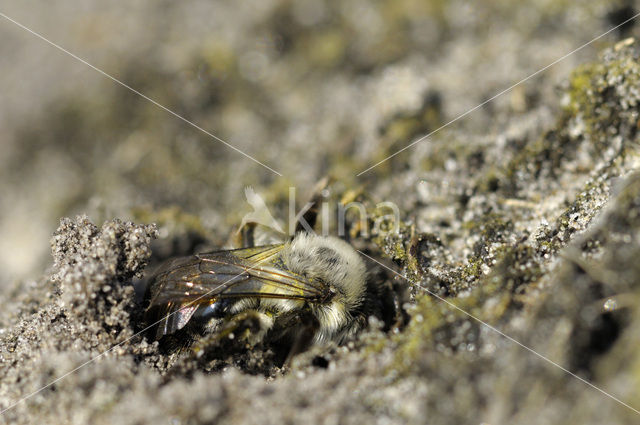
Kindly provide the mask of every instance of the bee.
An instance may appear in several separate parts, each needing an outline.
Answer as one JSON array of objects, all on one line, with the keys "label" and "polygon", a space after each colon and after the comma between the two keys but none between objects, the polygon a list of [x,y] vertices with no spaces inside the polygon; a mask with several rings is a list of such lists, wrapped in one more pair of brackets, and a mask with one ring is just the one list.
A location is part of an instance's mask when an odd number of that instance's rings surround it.
[{"label": "bee", "polygon": [[316,344],[341,343],[352,337],[368,323],[367,318],[378,311],[377,291],[374,285],[368,283],[364,261],[351,245],[339,238],[300,232],[286,243],[228,250],[221,250],[174,259],[162,268],[152,279],[147,291],[148,305],[146,312],[148,322],[156,322],[155,339],[161,339],[195,323],[210,334],[219,334],[225,330],[238,328],[241,322],[251,318],[257,325],[246,338],[250,346],[265,341],[287,341],[290,356],[301,352]]}]

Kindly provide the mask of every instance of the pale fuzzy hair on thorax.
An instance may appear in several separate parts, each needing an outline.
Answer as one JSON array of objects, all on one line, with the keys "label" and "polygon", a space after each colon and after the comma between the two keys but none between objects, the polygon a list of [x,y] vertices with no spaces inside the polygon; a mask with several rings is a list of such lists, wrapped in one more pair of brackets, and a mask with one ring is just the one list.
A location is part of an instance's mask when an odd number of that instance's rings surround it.
[{"label": "pale fuzzy hair on thorax", "polygon": [[292,272],[312,278],[319,279],[332,286],[339,292],[335,295],[340,297],[348,311],[358,307],[364,299],[366,282],[366,270],[364,262],[355,250],[346,242],[336,237],[299,233],[292,241],[288,243],[281,256],[285,264]]}]

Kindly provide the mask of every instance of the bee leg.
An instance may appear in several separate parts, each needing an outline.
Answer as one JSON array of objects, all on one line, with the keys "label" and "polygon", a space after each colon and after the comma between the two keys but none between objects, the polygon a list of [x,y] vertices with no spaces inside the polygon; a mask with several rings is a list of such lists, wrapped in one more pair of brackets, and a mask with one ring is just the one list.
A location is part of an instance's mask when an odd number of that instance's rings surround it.
[{"label": "bee leg", "polygon": [[229,339],[238,339],[241,341],[245,341],[248,346],[252,347],[262,342],[267,332],[272,328],[274,321],[272,317],[265,313],[254,310],[247,310],[234,316],[229,323],[226,324],[220,332]]},{"label": "bee leg", "polygon": [[195,367],[204,367],[213,359],[228,361],[229,356],[261,343],[265,335],[273,325],[273,318],[266,314],[255,310],[246,310],[225,320],[217,319],[212,320],[209,332],[195,341],[188,351],[175,366],[175,372],[184,375]]},{"label": "bee leg", "polygon": [[301,232],[309,233],[309,229],[313,230],[315,226],[320,206],[325,197],[325,192],[331,181],[330,177],[326,176],[316,183],[313,189],[311,197],[305,206],[306,210],[298,220],[296,226],[294,234]]},{"label": "bee leg", "polygon": [[256,224],[255,222],[249,222],[241,229],[242,237],[242,245],[246,248],[255,246],[255,237],[254,239]]},{"label": "bee leg", "polygon": [[243,221],[236,231],[232,232],[228,237],[226,245],[236,248],[247,248],[255,246],[255,240],[254,236],[257,223],[250,221]]},{"label": "bee leg", "polygon": [[300,321],[298,327],[298,331],[295,335],[294,333],[291,347],[284,362],[283,366],[289,368],[295,356],[304,352],[311,347],[314,338],[318,329],[319,324],[316,318],[310,315],[300,315],[298,317]]}]

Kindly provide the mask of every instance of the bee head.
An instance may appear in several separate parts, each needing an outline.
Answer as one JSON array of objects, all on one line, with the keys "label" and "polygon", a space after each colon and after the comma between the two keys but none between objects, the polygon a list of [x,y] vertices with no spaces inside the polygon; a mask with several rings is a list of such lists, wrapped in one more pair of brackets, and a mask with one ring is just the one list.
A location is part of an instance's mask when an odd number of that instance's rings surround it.
[{"label": "bee head", "polygon": [[302,233],[298,233],[283,252],[282,258],[287,267],[293,272],[327,285],[330,295],[330,300],[313,307],[320,324],[320,337],[330,339],[336,334],[343,331],[352,321],[354,313],[362,303],[365,297],[366,283],[366,271],[364,263],[356,251],[347,243],[339,238]]}]

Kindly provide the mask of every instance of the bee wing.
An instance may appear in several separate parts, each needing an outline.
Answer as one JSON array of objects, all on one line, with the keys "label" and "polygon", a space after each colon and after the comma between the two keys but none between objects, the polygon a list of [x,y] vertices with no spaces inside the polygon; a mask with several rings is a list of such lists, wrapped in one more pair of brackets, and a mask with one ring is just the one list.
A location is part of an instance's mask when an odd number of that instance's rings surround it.
[{"label": "bee wing", "polygon": [[153,311],[160,320],[157,337],[180,330],[190,320],[199,305],[212,303],[220,299],[249,297],[294,299],[312,301],[321,299],[327,295],[328,288],[320,282],[313,282],[289,271],[279,262],[278,254],[285,245],[270,245],[268,246],[226,251],[219,251],[177,259],[167,265],[152,281],[153,291],[148,311]]}]

